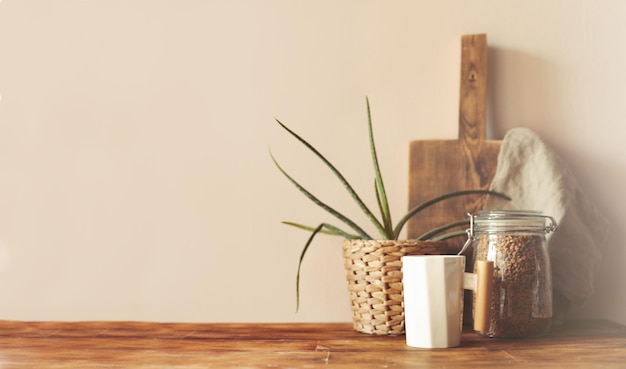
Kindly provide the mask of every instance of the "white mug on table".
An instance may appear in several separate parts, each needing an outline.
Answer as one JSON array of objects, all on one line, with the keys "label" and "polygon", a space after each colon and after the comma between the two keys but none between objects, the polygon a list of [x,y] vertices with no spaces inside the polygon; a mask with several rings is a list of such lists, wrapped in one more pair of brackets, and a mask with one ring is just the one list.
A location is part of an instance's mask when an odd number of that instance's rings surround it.
[{"label": "white mug on table", "polygon": [[465,273],[465,256],[459,255],[421,255],[402,257],[406,342],[408,346],[424,348],[442,348],[459,346],[461,341],[463,302],[463,289],[473,289],[477,295],[476,304],[474,308],[474,329],[479,330],[485,324],[489,323],[489,309],[491,289],[490,285],[493,267],[493,262],[477,262],[477,274]]}]

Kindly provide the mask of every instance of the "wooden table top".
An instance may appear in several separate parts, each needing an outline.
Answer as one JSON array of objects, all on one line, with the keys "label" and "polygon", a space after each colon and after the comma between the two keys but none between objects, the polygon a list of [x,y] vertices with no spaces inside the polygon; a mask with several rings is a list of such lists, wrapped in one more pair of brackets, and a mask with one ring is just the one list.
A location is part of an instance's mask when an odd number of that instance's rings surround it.
[{"label": "wooden table top", "polygon": [[463,334],[461,347],[445,349],[419,349],[405,346],[404,336],[373,336],[355,332],[350,324],[343,323],[321,324],[211,324],[116,322],[28,322],[0,321],[0,368],[204,368],[431,368],[501,368],[505,367],[524,368],[626,368],[626,327],[603,321],[577,321],[554,327],[546,337],[531,339],[492,339],[479,336],[469,330]]}]

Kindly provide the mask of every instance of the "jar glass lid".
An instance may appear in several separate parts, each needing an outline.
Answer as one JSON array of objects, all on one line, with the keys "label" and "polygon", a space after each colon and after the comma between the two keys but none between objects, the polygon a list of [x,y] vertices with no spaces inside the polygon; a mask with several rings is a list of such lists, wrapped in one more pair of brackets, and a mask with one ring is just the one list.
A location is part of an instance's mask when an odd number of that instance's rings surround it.
[{"label": "jar glass lid", "polygon": [[552,217],[543,215],[541,211],[525,210],[480,210],[477,215],[472,215],[472,222],[475,231],[524,231],[537,232],[539,231],[547,233],[553,232],[557,227],[556,222]]}]

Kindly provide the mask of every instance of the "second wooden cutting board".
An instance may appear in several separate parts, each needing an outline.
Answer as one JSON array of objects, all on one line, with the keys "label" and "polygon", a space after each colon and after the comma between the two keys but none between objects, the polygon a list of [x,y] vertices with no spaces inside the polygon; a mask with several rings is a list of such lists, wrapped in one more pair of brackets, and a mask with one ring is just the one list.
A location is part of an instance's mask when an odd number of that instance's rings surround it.
[{"label": "second wooden cutting board", "polygon": [[[409,209],[440,195],[459,190],[488,189],[496,170],[497,158],[502,141],[486,140],[487,57],[488,53],[486,34],[462,36],[459,126],[458,140],[419,140],[410,142],[409,175]],[[407,225],[407,239],[416,238],[428,230],[454,221],[467,219],[467,213],[474,213],[481,208],[485,199],[485,195],[471,195],[446,200],[427,209],[410,219]],[[462,236],[451,240],[460,249],[465,240]]]}]

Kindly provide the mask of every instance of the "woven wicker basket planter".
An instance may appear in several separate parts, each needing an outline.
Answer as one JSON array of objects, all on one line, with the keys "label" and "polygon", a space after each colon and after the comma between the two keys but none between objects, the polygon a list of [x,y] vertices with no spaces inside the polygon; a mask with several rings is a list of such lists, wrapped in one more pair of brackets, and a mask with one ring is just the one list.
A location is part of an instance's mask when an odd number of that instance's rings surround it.
[{"label": "woven wicker basket planter", "polygon": [[346,274],[352,309],[354,329],[363,333],[381,335],[395,335],[404,334],[404,317],[401,257],[407,255],[445,254],[450,253],[446,242],[416,241],[403,241],[345,240],[343,250]]}]

